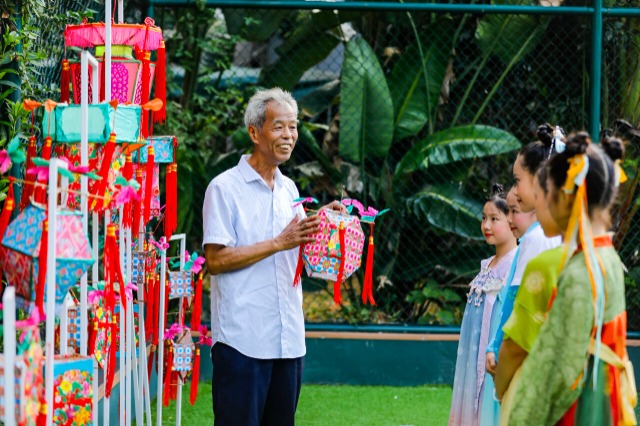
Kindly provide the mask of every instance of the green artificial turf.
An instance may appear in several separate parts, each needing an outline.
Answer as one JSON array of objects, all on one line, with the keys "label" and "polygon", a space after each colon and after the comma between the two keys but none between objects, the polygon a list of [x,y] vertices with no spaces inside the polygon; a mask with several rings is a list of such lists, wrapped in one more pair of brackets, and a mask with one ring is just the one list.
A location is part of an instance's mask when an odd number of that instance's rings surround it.
[{"label": "green artificial turf", "polygon": [[[447,424],[452,390],[448,387],[434,387],[430,386],[408,387],[325,385],[303,385],[296,417],[296,426],[342,425],[391,426],[395,425],[440,426]],[[213,416],[211,406],[211,384],[200,383],[198,399],[193,407],[189,403],[189,387],[185,386],[183,393],[183,401],[182,424],[190,426],[213,425]],[[170,406],[163,409],[163,425],[175,425],[175,402],[171,402]],[[151,405],[154,420],[156,412],[155,404]]]}]

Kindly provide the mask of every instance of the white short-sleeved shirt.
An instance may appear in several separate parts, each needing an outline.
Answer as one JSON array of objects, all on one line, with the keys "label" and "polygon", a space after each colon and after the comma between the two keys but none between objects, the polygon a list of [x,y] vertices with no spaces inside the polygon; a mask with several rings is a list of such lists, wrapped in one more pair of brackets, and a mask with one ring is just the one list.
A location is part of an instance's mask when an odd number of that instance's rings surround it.
[{"label": "white short-sleeved shirt", "polygon": [[[213,341],[227,344],[247,356],[259,359],[298,358],[306,354],[301,285],[294,287],[293,283],[298,257],[298,247],[277,253],[243,269],[211,276],[211,316]],[[294,201],[300,195],[293,181],[276,171],[274,189],[270,189],[261,177],[246,160],[250,157],[245,154],[237,165],[213,179],[206,190],[203,208],[204,244],[216,244],[232,247],[247,246],[276,237],[297,214],[302,218],[306,214],[301,206],[293,207]]]}]

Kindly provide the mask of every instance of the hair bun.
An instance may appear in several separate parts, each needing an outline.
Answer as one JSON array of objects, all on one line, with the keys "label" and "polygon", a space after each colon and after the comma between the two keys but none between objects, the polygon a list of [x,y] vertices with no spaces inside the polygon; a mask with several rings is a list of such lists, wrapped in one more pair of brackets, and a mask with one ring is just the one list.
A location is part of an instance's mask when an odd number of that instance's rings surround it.
[{"label": "hair bun", "polygon": [[622,158],[624,151],[624,145],[621,139],[611,136],[602,138],[601,145],[606,154],[610,157],[613,162]]},{"label": "hair bun", "polygon": [[572,134],[567,138],[566,147],[566,152],[569,157],[573,157],[574,155],[583,154],[586,152],[587,148],[591,142],[591,139],[588,133],[583,131],[581,131],[576,133]]},{"label": "hair bun", "polygon": [[504,193],[504,189],[502,184],[498,183],[494,183],[492,186],[491,196],[493,197],[494,196],[500,195]]},{"label": "hair bun", "polygon": [[546,148],[550,148],[553,142],[553,138],[554,128],[550,124],[546,123],[538,126],[536,134],[539,141],[543,143]]}]

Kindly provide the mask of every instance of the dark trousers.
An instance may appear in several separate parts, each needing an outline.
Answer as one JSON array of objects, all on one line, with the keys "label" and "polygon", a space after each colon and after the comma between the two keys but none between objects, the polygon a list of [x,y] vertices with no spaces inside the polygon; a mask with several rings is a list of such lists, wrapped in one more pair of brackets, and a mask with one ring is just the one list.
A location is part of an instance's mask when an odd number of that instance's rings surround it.
[{"label": "dark trousers", "polygon": [[292,359],[278,359],[264,360],[247,357],[228,345],[217,342],[212,349],[213,371],[212,394],[215,426],[286,426],[295,424],[295,413],[301,388],[304,357]]}]

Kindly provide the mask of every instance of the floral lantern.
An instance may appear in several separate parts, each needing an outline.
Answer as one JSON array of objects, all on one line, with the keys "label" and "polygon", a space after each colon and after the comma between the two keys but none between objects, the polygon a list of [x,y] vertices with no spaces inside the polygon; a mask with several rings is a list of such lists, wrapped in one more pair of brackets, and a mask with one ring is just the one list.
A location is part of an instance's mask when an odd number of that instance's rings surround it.
[{"label": "floral lantern", "polygon": [[[47,234],[43,229],[47,216],[45,209],[33,204],[26,207],[23,211],[7,228],[0,246],[0,261],[8,283],[15,286],[17,297],[25,302],[25,306],[34,299],[34,294],[41,299],[34,300],[39,304],[44,300],[44,283],[42,279],[45,271],[39,271],[40,265],[46,257],[41,256],[41,247],[46,246]],[[70,287],[76,284],[81,277],[94,262],[90,245],[82,226],[82,217],[80,213],[69,211],[60,211],[57,218],[56,241],[56,303],[61,305]],[[38,291],[34,291],[34,283],[38,283]]]}]

